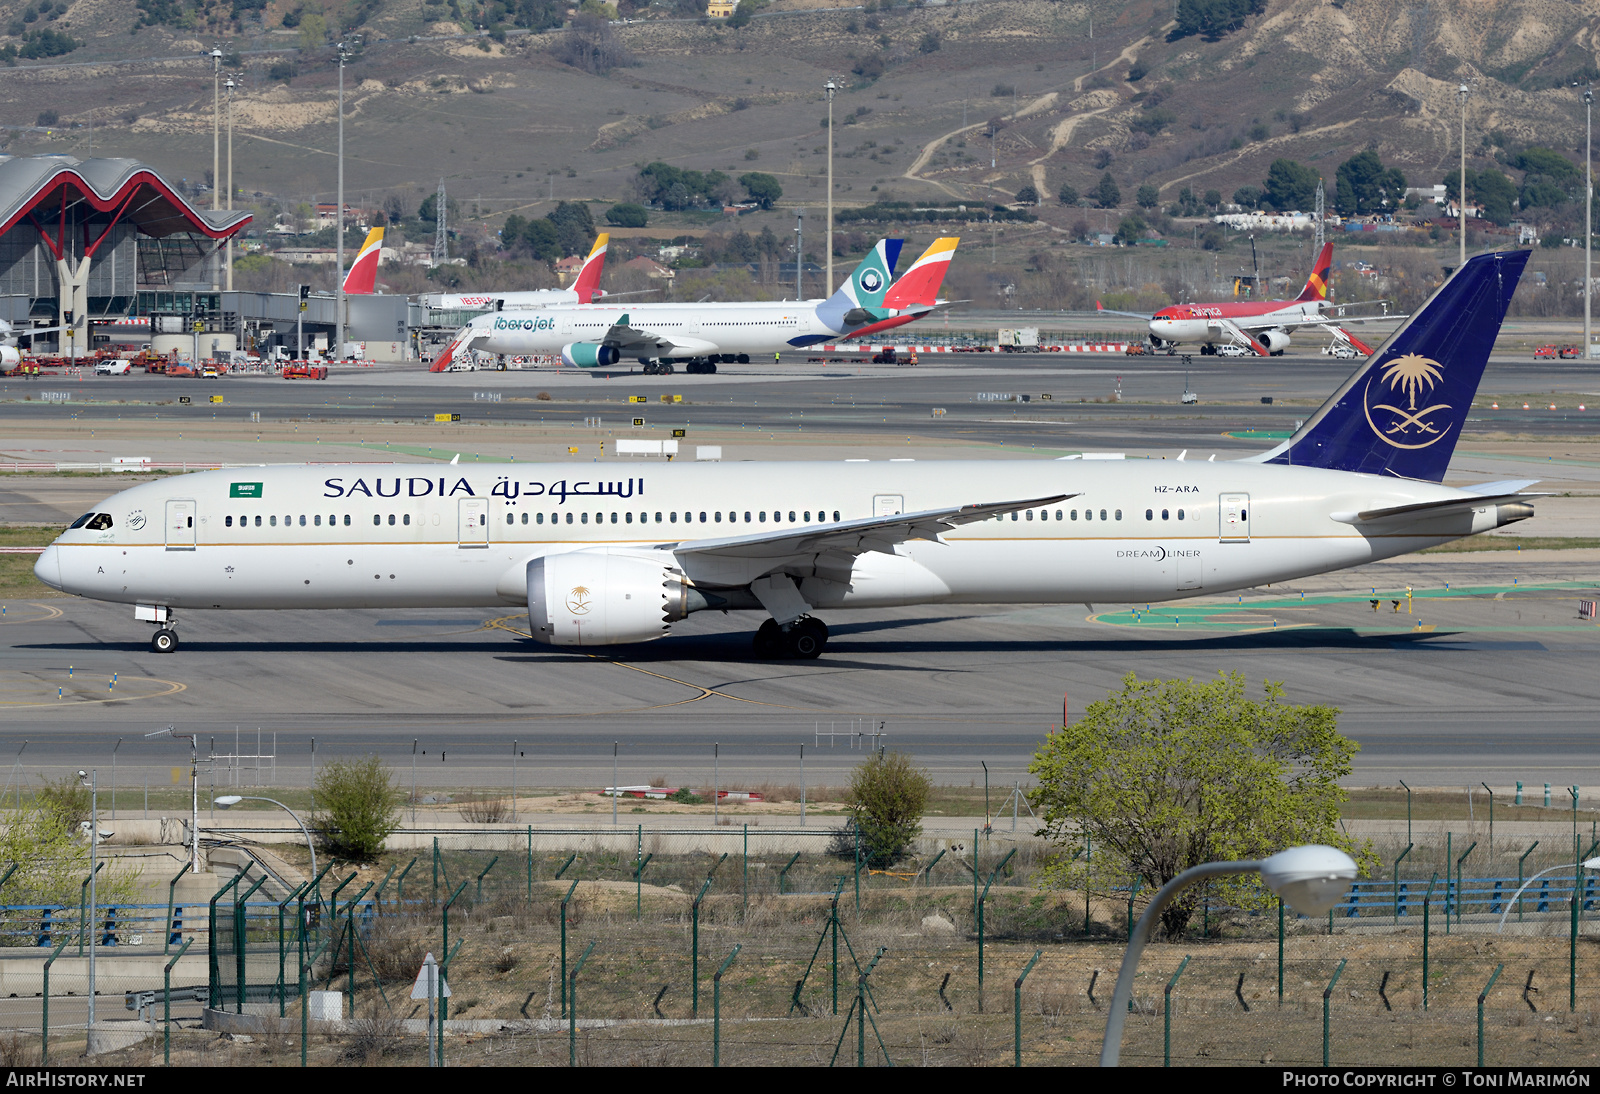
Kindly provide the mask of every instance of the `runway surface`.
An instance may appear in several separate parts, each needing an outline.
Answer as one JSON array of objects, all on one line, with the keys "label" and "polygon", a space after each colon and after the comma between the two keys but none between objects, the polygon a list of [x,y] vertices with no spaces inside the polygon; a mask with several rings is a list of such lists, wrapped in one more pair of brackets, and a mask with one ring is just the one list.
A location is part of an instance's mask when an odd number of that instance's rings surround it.
[{"label": "runway surface", "polygon": [[[1578,619],[1577,600],[1596,598],[1597,550],[1418,556],[1315,579],[1300,585],[1130,613],[1128,605],[903,609],[832,615],[830,648],[817,662],[761,662],[749,654],[754,617],[699,613],[661,642],[594,655],[542,647],[521,636],[527,618],[513,610],[190,613],[179,654],[155,656],[128,608],[67,599],[7,604],[0,628],[0,764],[23,744],[32,772],[108,766],[116,740],[122,782],[165,781],[187,750],[141,734],[171,724],[229,752],[277,734],[279,782],[308,778],[313,736],[319,758],[376,751],[408,773],[415,738],[423,785],[509,785],[513,740],[522,786],[609,784],[614,739],[622,782],[709,783],[716,768],[727,781],[796,782],[804,744],[808,782],[839,782],[862,753],[851,732],[882,724],[887,746],[908,750],[942,782],[981,781],[984,760],[996,786],[1025,777],[1029,753],[1060,718],[1064,692],[1074,718],[1127,674],[1205,677],[1223,669],[1286,682],[1290,700],[1338,705],[1343,729],[1363,744],[1351,783],[1600,785],[1598,628]],[[154,458],[247,454],[259,425],[261,460],[447,459],[471,436],[485,458],[550,458],[517,446],[542,423],[545,452],[570,436],[605,441],[642,415],[650,437],[672,427],[725,446],[724,458],[838,458],[842,448],[874,455],[1048,456],[1085,450],[1227,458],[1270,447],[1344,380],[1356,364],[1315,355],[1266,359],[1078,358],[976,355],[927,359],[915,369],[817,364],[727,366],[719,376],[650,378],[543,371],[434,375],[378,369],[319,383],[240,378],[206,381],[145,377],[0,383],[1,459],[98,459],[136,447]],[[1473,413],[1450,481],[1537,477],[1560,494],[1516,530],[1530,535],[1593,536],[1600,461],[1589,448],[1600,376],[1577,361],[1493,360],[1482,391],[1525,398]],[[0,482],[0,521],[60,520],[126,483],[105,478],[6,476]],[[437,446],[393,439],[441,412],[504,429],[440,435]],[[68,392],[68,403],[43,401],[45,391]],[[981,397],[1029,394],[1028,404]],[[358,435],[320,443],[351,424]],[[1199,405],[1180,404],[1186,381]]]}]

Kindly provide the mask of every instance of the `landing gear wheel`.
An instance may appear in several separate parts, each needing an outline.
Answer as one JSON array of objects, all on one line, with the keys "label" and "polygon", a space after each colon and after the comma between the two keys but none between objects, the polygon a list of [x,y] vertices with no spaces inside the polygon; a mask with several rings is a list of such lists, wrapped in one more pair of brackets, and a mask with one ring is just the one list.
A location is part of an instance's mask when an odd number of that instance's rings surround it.
[{"label": "landing gear wheel", "polygon": [[814,659],[818,657],[826,644],[828,637],[826,627],[818,620],[807,618],[799,621],[792,627],[788,635],[789,655],[798,659]]},{"label": "landing gear wheel", "polygon": [[158,653],[168,653],[173,652],[179,647],[179,640],[177,634],[172,630],[164,628],[155,632],[151,641],[152,651]]},{"label": "landing gear wheel", "polygon": [[769,618],[760,627],[753,638],[753,648],[756,656],[765,659],[773,659],[784,656],[784,647],[786,636],[775,621]]}]

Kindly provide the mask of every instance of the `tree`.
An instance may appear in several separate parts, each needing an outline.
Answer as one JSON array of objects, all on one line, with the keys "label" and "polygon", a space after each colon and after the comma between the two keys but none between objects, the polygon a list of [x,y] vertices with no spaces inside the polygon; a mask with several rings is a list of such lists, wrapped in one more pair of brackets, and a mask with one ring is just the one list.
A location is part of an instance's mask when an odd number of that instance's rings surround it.
[{"label": "tree", "polygon": [[648,212],[643,206],[633,203],[619,203],[608,209],[605,215],[608,224],[618,227],[633,228],[643,228],[647,226],[648,220]]},{"label": "tree", "polygon": [[892,865],[921,833],[921,820],[933,784],[925,771],[915,768],[906,754],[880,752],[853,770],[844,799],[854,828],[859,835],[862,857],[873,867],[882,868]]},{"label": "tree", "polygon": [[1068,206],[1072,206],[1077,204],[1080,198],[1079,192],[1071,185],[1067,183],[1063,183],[1058,192],[1058,199],[1061,204]]},{"label": "tree", "polygon": [[1139,212],[1135,211],[1120,219],[1117,229],[1113,237],[1113,242],[1121,245],[1130,246],[1134,245],[1147,234],[1149,227],[1143,216]]},{"label": "tree", "polygon": [[1030,205],[1038,205],[1040,200],[1040,196],[1036,188],[1031,184],[1026,184],[1016,193],[1016,201],[1021,204]]},{"label": "tree", "polygon": [[750,23],[756,11],[756,5],[750,0],[740,0],[734,12],[728,19],[726,25],[733,28],[742,28]]},{"label": "tree", "polygon": [[581,13],[572,19],[562,40],[554,51],[557,60],[593,75],[604,75],[616,68],[631,66],[635,60],[617,36],[608,19],[589,13]]},{"label": "tree", "polygon": [[1267,208],[1277,211],[1314,209],[1316,190],[1319,177],[1313,169],[1286,158],[1279,158],[1272,163],[1262,189],[1262,199]]},{"label": "tree", "polygon": [[383,206],[384,213],[389,223],[397,225],[405,218],[405,205],[403,200],[399,195],[391,194],[384,199]]},{"label": "tree", "polygon": [[318,49],[324,44],[327,34],[327,21],[321,13],[304,13],[299,26],[299,39],[300,49],[304,52],[310,52]]},{"label": "tree", "polygon": [[[1081,720],[1052,734],[1040,745],[1028,770],[1039,779],[1034,796],[1047,836],[1059,847],[1091,838],[1095,852],[1092,866],[1060,858],[1045,869],[1051,883],[1112,887],[1138,882],[1152,892],[1190,867],[1212,861],[1259,859],[1292,845],[1327,843],[1357,854],[1365,873],[1376,860],[1368,844],[1355,847],[1339,828],[1339,807],[1347,798],[1338,781],[1349,774],[1357,744],[1337,732],[1338,709],[1322,705],[1297,706],[1285,702],[1283,684],[1267,681],[1260,700],[1248,699],[1242,673],[1220,673],[1214,681],[1141,680],[1129,672],[1120,690],[1089,706]],[[1164,911],[1161,922],[1170,938],[1184,930],[1204,890],[1191,888]],[[1233,902],[1263,904],[1265,898],[1252,880],[1223,884]]]},{"label": "tree", "polygon": [[927,54],[939,51],[942,45],[941,36],[938,30],[928,30],[920,39],[918,48],[920,53]]},{"label": "tree", "polygon": [[1342,163],[1337,170],[1336,210],[1343,216],[1356,216],[1398,210],[1403,201],[1406,184],[1403,174],[1396,168],[1385,169],[1375,150],[1369,148]]},{"label": "tree", "polygon": [[313,801],[316,809],[315,822],[328,846],[337,854],[352,859],[369,859],[381,853],[387,837],[398,827],[401,793],[376,755],[358,760],[335,760],[320,767],[313,788]]},{"label": "tree", "polygon": [[556,230],[559,240],[559,246],[563,255],[585,255],[592,247],[598,232],[586,203],[561,201],[545,218]]},{"label": "tree", "polygon": [[[1513,204],[1519,195],[1517,186],[1503,173],[1492,169],[1481,172],[1467,169],[1467,190],[1470,199],[1479,203],[1482,209],[1482,218],[1501,226],[1509,224],[1513,214]],[[1449,171],[1445,177],[1446,195],[1448,200],[1458,200],[1460,196],[1460,168]],[[1524,201],[1524,205],[1529,207],[1540,203]]]},{"label": "tree", "polygon": [[1209,189],[1205,192],[1204,199],[1204,203],[1210,208],[1215,209],[1222,204],[1222,196],[1221,192],[1215,189]]},{"label": "tree", "polygon": [[[82,883],[89,873],[89,849],[86,836],[77,825],[88,816],[88,790],[83,791],[84,805],[81,817],[69,826],[55,809],[46,805],[43,791],[39,799],[10,812],[0,834],[0,861],[20,864],[6,884],[6,898],[10,905],[42,905],[77,909],[83,889]],[[97,880],[97,903],[102,906],[134,903],[142,898],[138,871],[108,866]],[[69,775],[64,781],[78,782]]]},{"label": "tree", "polygon": [[738,181],[745,189],[750,199],[757,202],[763,210],[771,209],[776,201],[782,196],[782,188],[777,178],[769,173],[751,172],[739,177]]},{"label": "tree", "polygon": [[1152,183],[1144,183],[1137,189],[1135,200],[1140,207],[1147,209],[1153,208],[1159,201],[1159,190]]},{"label": "tree", "polygon": [[1266,11],[1266,0],[1178,0],[1175,24],[1167,39],[1171,41],[1194,35],[1200,35],[1211,41],[1216,41],[1231,31],[1243,26],[1246,16]]},{"label": "tree", "polygon": [[1107,171],[1102,176],[1095,191],[1095,199],[1097,206],[1103,209],[1116,208],[1121,202],[1121,192],[1110,175]]},{"label": "tree", "polygon": [[1239,188],[1233,193],[1233,203],[1238,205],[1246,211],[1253,211],[1261,206],[1263,194],[1258,187],[1247,185]]}]

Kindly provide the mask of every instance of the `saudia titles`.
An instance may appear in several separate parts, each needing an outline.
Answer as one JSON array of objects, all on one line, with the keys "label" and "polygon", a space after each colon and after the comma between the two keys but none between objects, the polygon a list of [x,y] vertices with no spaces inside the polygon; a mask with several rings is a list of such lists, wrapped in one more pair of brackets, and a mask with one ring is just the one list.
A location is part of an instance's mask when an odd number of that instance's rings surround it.
[{"label": "saudia titles", "polygon": [[[324,498],[370,497],[393,498],[404,496],[415,498],[434,496],[449,498],[459,496],[475,497],[481,495],[465,477],[459,478],[451,485],[449,478],[409,477],[356,478],[352,483],[339,476],[325,480]],[[624,499],[644,496],[643,478],[609,481],[559,481],[548,483],[537,481],[518,482],[502,475],[487,491],[489,496],[500,497],[514,503],[520,498],[551,497],[563,503],[570,497],[602,497]]]},{"label": "saudia titles", "polygon": [[497,331],[527,331],[531,332],[551,330],[555,329],[555,320],[551,318],[533,318],[527,319],[505,318],[497,316],[493,322],[493,329]]}]

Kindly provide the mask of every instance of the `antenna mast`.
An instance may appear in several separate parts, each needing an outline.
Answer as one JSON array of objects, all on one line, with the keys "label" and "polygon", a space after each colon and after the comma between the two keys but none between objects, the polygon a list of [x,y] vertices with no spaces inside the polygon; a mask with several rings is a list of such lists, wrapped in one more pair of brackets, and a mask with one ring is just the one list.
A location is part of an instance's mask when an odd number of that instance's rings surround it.
[{"label": "antenna mast", "polygon": [[449,257],[447,227],[446,193],[445,180],[441,177],[436,198],[436,232],[433,253],[433,264],[438,267],[448,262]]}]

